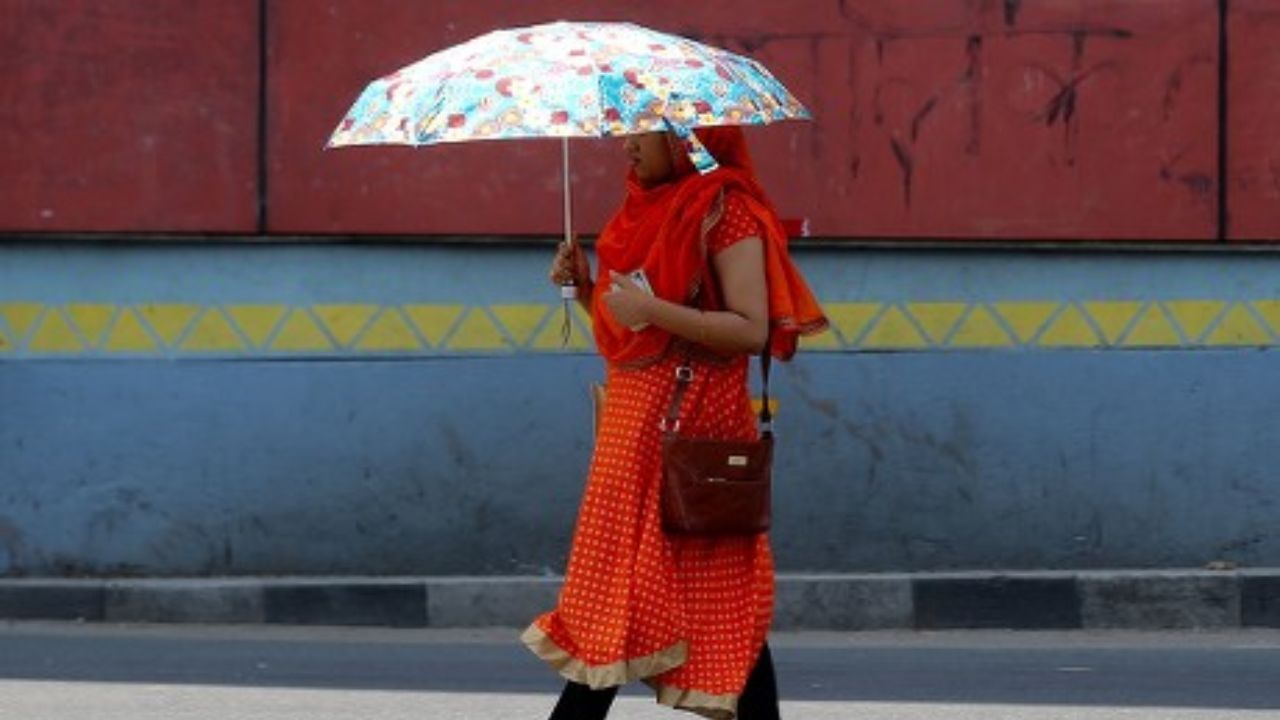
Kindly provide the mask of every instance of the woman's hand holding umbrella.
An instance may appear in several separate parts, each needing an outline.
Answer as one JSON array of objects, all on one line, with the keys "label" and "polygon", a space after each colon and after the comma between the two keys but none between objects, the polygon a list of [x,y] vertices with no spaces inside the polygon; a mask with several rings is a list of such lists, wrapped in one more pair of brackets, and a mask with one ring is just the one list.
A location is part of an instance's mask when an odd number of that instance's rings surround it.
[{"label": "woman's hand holding umbrella", "polygon": [[593,283],[590,263],[585,252],[575,238],[572,242],[563,242],[559,244],[549,272],[549,280],[554,284],[561,287],[569,285],[578,287],[577,299],[588,311]]}]

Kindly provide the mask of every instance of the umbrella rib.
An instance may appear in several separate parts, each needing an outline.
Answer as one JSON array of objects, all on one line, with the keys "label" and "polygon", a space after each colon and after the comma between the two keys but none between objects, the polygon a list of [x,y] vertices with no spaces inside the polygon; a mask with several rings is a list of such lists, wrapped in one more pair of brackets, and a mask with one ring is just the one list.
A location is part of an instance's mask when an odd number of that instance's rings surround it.
[{"label": "umbrella rib", "polygon": [[767,124],[772,121],[772,114],[762,102],[762,98],[772,94],[761,87],[750,74],[742,72],[734,63],[726,62],[721,65],[734,78],[734,82],[744,85],[753,91],[745,96],[751,104],[762,124]]}]

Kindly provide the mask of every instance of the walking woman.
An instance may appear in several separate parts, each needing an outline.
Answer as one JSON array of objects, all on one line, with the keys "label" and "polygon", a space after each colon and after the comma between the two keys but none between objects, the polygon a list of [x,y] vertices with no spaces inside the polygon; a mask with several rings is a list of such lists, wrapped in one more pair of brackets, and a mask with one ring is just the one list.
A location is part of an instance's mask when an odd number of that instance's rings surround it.
[{"label": "walking woman", "polygon": [[[748,359],[765,348],[783,361],[794,355],[799,335],[823,331],[827,320],[788,255],[785,232],[757,179],[740,128],[700,128],[696,134],[721,167],[705,176],[695,171],[679,141],[665,132],[627,137],[624,147],[630,160],[625,201],[600,236],[597,247],[599,267],[594,279],[579,245],[563,246],[551,268],[552,282],[574,281],[592,317],[597,348],[606,362],[606,397],[558,607],[534,620],[521,639],[568,680],[551,720],[604,719],[619,685],[641,679],[655,689],[658,702],[715,719],[765,720],[779,717],[773,667],[766,640],[774,609],[773,564],[767,535],[703,538],[664,535],[658,502],[661,477],[660,424],[674,393],[676,367],[689,360],[695,375],[680,407],[681,434],[720,439],[755,439],[757,427],[748,392]],[[629,276],[642,270],[649,289]]]}]

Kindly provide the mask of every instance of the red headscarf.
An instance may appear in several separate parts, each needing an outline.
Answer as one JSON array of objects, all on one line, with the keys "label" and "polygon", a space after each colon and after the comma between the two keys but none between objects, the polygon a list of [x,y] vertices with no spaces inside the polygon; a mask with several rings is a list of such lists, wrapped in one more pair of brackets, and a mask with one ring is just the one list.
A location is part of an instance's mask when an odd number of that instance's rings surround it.
[{"label": "red headscarf", "polygon": [[672,152],[676,168],[670,181],[646,189],[631,172],[627,177],[627,198],[603,230],[597,244],[599,267],[593,304],[594,334],[600,353],[612,362],[628,365],[646,365],[663,357],[673,337],[670,333],[654,326],[635,332],[615,321],[605,308],[603,298],[609,287],[610,270],[625,273],[642,267],[657,297],[681,304],[697,304],[714,310],[718,302],[715,290],[699,292],[703,288],[715,288],[706,247],[707,217],[720,198],[732,194],[741,199],[762,228],[769,302],[770,352],[783,361],[794,355],[799,335],[817,333],[828,327],[826,318],[788,254],[786,233],[756,177],[743,132],[735,126],[696,129],[696,135],[721,166],[705,176],[696,172],[683,151]]}]

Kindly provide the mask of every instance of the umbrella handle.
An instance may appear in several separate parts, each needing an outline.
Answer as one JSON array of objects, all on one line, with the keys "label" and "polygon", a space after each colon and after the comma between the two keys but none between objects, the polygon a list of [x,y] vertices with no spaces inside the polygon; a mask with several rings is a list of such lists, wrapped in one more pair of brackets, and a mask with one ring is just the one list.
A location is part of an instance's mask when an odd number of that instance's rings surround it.
[{"label": "umbrella handle", "polygon": [[[572,231],[572,199],[570,177],[569,142],[568,137],[562,137],[562,166],[565,236],[565,245],[570,246],[574,241]],[[571,281],[561,286],[561,297],[565,300],[577,300],[577,287]]]}]

